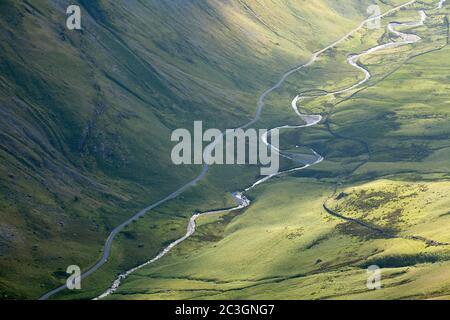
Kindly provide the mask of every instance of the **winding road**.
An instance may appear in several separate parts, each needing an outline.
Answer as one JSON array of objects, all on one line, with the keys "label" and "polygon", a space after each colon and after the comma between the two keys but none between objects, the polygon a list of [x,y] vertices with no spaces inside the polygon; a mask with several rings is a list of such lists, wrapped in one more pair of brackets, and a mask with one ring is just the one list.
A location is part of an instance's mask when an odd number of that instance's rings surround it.
[{"label": "winding road", "polygon": [[[287,174],[304,169],[321,162],[324,158],[312,149],[316,159],[302,166],[265,177],[257,181],[243,192],[236,192],[234,196],[238,205],[234,208],[226,210],[216,210],[193,215],[188,224],[186,235],[173,242],[154,258],[120,275],[106,292],[97,298],[104,298],[117,290],[123,280],[131,274],[142,268],[159,260],[179,244],[191,236],[196,231],[196,221],[199,217],[224,212],[240,210],[250,205],[250,201],[245,197],[244,193],[276,176]],[[382,18],[417,2],[417,0],[412,0],[387,11],[379,16],[372,17],[361,22],[359,26],[328,46],[314,53],[308,62],[292,69],[285,73],[276,84],[267,90],[259,97],[255,117],[249,122],[237,129],[246,129],[260,120],[267,96],[281,86],[289,76],[302,69],[313,65],[322,54],[347,39],[362,28],[369,22]],[[94,265],[81,275],[82,280],[95,272],[107,262],[110,255],[114,238],[128,225],[155,208],[173,199],[203,179],[208,171],[209,165],[204,165],[198,176],[166,197],[145,208],[112,230],[105,243],[102,256]],[[324,94],[321,96],[333,95],[350,91],[362,85],[370,79],[370,72],[358,64],[358,60],[363,56],[383,49],[415,43],[420,40],[419,36],[404,34],[394,29],[399,26],[407,26],[411,27],[422,25],[426,18],[425,11],[421,11],[421,21],[417,23],[408,23],[404,24],[392,23],[388,26],[389,30],[403,40],[384,44],[368,50],[358,55],[348,56],[348,63],[365,73],[365,78],[349,88],[334,92]],[[269,133],[275,129],[295,129],[313,126],[321,122],[322,115],[307,115],[300,112],[299,103],[308,98],[313,98],[318,96],[297,95],[292,102],[292,107],[297,115],[306,123],[300,126],[284,126],[272,129]],[[61,286],[43,295],[39,300],[45,300],[66,289],[66,284]],[[275,148],[267,142],[267,136],[264,136],[263,142],[281,155],[289,158],[290,156]],[[438,8],[442,8],[446,0],[440,0]]]}]

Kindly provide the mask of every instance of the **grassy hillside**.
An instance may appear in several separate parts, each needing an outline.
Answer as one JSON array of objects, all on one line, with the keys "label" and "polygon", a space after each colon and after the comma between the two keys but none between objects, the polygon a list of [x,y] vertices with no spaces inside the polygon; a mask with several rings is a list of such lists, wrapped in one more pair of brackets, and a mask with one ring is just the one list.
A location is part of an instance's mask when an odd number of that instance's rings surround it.
[{"label": "grassy hillside", "polygon": [[[448,298],[450,285],[448,278],[450,247],[448,211],[449,175],[448,139],[450,126],[448,114],[450,103],[448,98],[449,80],[447,73],[449,66],[448,9],[433,12],[436,2],[426,0],[383,21],[384,26],[390,21],[414,21],[418,19],[417,9],[429,9],[426,25],[408,31],[417,33],[423,40],[416,44],[366,57],[360,62],[369,68],[374,77],[362,89],[350,94],[317,99],[308,102],[307,109],[327,116],[322,126],[283,134],[284,146],[310,145],[326,157],[323,163],[290,177],[275,179],[251,192],[252,206],[230,222],[224,216],[210,217],[203,221],[197,234],[165,258],[131,276],[111,299],[341,299],[355,298],[404,299]],[[361,75],[345,63],[348,52],[360,52],[379,43],[388,42],[392,35],[383,30],[361,32],[325,55],[315,66],[296,75],[271,100],[278,113],[271,109],[264,114],[266,118],[282,120],[292,98],[299,87],[331,90],[356,81]],[[382,290],[371,291],[366,288],[367,266],[375,264],[382,268]],[[324,210],[324,203],[331,212]]]},{"label": "grassy hillside", "polygon": [[[258,95],[277,80],[283,71],[306,60],[312,52],[331,42],[361,21],[368,1],[290,1],[129,1],[125,3],[106,1],[81,1],[83,31],[70,31],[65,28],[65,3],[61,1],[26,1],[0,0],[0,113],[0,213],[0,295],[4,298],[35,298],[64,281],[66,266],[76,264],[85,269],[94,263],[109,232],[132,214],[176,189],[199,172],[199,167],[176,167],[171,164],[169,136],[172,130],[181,127],[191,128],[193,120],[202,120],[210,127],[228,128],[247,122],[254,112]],[[92,279],[84,296],[92,296],[104,289],[117,273],[154,255],[166,243],[184,232],[187,217],[196,209],[229,206],[232,200],[224,194],[252,181],[257,171],[234,171],[214,168],[204,183],[163,208],[154,211],[120,236],[113,248],[113,257],[100,274]],[[383,9],[401,1],[382,1]]]}]

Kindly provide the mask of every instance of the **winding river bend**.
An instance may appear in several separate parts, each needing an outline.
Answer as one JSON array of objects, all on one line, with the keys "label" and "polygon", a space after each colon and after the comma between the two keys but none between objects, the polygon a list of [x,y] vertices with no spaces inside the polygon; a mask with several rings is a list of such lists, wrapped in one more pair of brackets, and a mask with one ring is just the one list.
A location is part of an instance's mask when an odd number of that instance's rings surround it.
[{"label": "winding river bend", "polygon": [[[119,287],[122,281],[131,274],[161,259],[175,247],[195,233],[196,229],[196,221],[199,217],[226,212],[240,210],[250,205],[250,201],[245,197],[245,193],[276,176],[303,170],[324,160],[324,158],[315,151],[311,150],[315,159],[299,167],[268,176],[259,180],[242,192],[233,193],[237,206],[227,210],[215,210],[194,215],[190,218],[185,236],[173,242],[154,258],[126,272],[119,275],[110,288],[96,299],[102,299],[115,292]],[[244,129],[251,126],[259,120],[268,95],[280,87],[289,76],[300,70],[313,65],[322,54],[347,39],[365,26],[369,22],[385,17],[401,9],[417,2],[417,0],[412,0],[387,11],[380,15],[362,21],[360,25],[335,42],[315,53],[307,63],[292,69],[285,73],[275,85],[267,90],[259,97],[255,116],[250,122],[238,128]],[[358,55],[352,55],[348,57],[348,63],[361,71],[365,74],[364,79],[348,88],[335,92],[325,93],[319,96],[333,95],[348,92],[367,82],[371,77],[370,72],[358,64],[359,59],[363,56],[388,48],[396,47],[414,43],[421,40],[419,36],[398,32],[395,27],[411,27],[423,25],[426,15],[424,11],[420,11],[421,18],[419,22],[402,24],[392,23],[388,25],[389,31],[401,38],[401,40],[377,46]],[[106,240],[102,256],[95,265],[81,275],[82,280],[95,272],[108,261],[111,251],[112,244],[115,237],[127,226],[155,208],[173,199],[203,179],[208,171],[209,167],[204,165],[199,175],[169,195],[139,212],[113,230]],[[283,126],[272,129],[268,134],[275,129],[296,129],[314,126],[322,121],[322,115],[308,115],[300,112],[301,101],[318,96],[297,95],[292,102],[292,107],[296,114],[304,121],[305,125],[295,126]],[[43,295],[40,299],[45,300],[66,289],[65,284]],[[284,153],[268,144],[267,137],[263,137],[263,142],[281,155],[290,158],[289,154]],[[438,9],[442,8],[446,0],[440,0]]]}]

